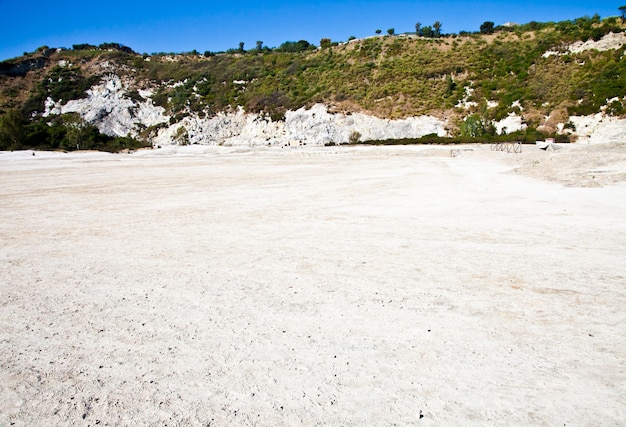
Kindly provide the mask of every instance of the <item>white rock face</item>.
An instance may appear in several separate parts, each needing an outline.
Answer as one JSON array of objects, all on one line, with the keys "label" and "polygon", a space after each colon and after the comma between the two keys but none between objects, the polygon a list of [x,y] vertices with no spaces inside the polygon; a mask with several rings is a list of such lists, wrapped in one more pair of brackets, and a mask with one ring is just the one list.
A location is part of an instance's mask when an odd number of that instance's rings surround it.
[{"label": "white rock face", "polygon": [[526,129],[527,125],[522,122],[522,117],[516,115],[512,113],[505,118],[497,122],[494,122],[496,129],[499,134],[502,134],[503,130],[504,130],[508,133],[516,132],[517,131]]},{"label": "white rock face", "polygon": [[324,144],[329,142],[346,143],[353,132],[359,132],[362,140],[378,140],[404,138],[416,138],[430,134],[435,134],[446,137],[445,122],[434,117],[424,116],[393,120],[379,118],[360,113],[346,114],[330,114],[324,105],[316,104],[309,111],[303,108],[289,112],[285,116],[285,125],[286,137],[289,142],[293,141],[312,142],[316,144]]},{"label": "white rock face", "polygon": [[[616,33],[610,32],[597,41],[592,40],[588,40],[585,42],[579,41],[570,45],[565,49],[570,53],[578,53],[589,50],[608,51],[606,50],[618,49],[626,43],[626,33]],[[550,50],[544,53],[542,57],[546,58],[552,55],[562,55],[562,52]]]},{"label": "white rock face", "polygon": [[[88,122],[97,126],[102,133],[113,136],[137,136],[141,127],[147,127],[166,122],[169,118],[162,107],[154,106],[151,99],[147,98],[144,102],[138,103],[124,96],[127,92],[127,86],[115,73],[105,77],[100,84],[94,86],[87,91],[88,97],[84,99],[71,100],[64,105],[53,102],[50,98],[46,102],[46,109],[43,115],[47,116],[51,114],[63,114],[73,112],[79,113],[82,118]],[[151,93],[148,89],[139,94],[145,98]]]},{"label": "white rock face", "polygon": [[570,117],[570,121],[576,126],[575,134],[579,136],[578,142],[587,143],[598,143],[621,142],[626,141],[626,119],[624,119],[608,116],[602,113],[591,116],[574,116]]},{"label": "white rock face", "polygon": [[226,145],[323,145],[327,143],[347,143],[351,134],[358,131],[361,135],[360,141],[377,139],[416,138],[429,134],[447,136],[446,122],[434,117],[426,116],[395,120],[383,119],[360,113],[346,114],[337,114],[329,113],[326,106],[317,103],[310,109],[301,109],[286,112],[284,121],[275,122],[258,114],[244,112],[240,109],[235,113],[223,113],[211,118],[200,119],[196,116],[190,116],[162,131],[153,143],[157,145],[177,144],[176,137],[179,128],[184,126],[188,136],[188,143],[193,144]]}]

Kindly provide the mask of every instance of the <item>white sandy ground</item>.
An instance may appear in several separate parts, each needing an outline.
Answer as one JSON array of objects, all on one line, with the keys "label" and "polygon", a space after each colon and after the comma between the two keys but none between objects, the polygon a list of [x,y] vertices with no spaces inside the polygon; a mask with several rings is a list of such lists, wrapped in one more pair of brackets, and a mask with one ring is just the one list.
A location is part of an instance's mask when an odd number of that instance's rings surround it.
[{"label": "white sandy ground", "polygon": [[569,146],[552,153],[525,146],[522,154],[497,153],[484,146],[472,146],[450,158],[450,148],[413,147],[260,149],[193,148],[114,155],[94,153],[0,153],[0,426],[99,425],[481,425],[618,426],[626,422],[626,146],[614,145]]}]

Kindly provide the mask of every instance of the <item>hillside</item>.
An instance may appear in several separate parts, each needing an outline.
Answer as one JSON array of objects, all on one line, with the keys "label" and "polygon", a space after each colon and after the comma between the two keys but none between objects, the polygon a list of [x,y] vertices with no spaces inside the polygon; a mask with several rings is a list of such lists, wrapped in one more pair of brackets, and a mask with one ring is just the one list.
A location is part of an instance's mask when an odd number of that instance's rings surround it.
[{"label": "hillside", "polygon": [[622,123],[626,99],[625,26],[613,17],[603,20],[597,17],[554,23],[533,23],[512,27],[497,27],[494,32],[419,38],[413,34],[378,36],[341,43],[324,43],[319,49],[304,41],[289,42],[276,49],[233,50],[225,53],[139,54],[114,42],[99,46],[75,45],[72,50],[43,47],[22,57],[0,63],[0,150],[34,147],[58,149],[95,148],[114,150],[126,147],[175,143],[242,144],[311,144],[421,137],[434,134],[460,141],[495,138],[531,139],[550,135],[565,139],[589,136],[599,123]]}]

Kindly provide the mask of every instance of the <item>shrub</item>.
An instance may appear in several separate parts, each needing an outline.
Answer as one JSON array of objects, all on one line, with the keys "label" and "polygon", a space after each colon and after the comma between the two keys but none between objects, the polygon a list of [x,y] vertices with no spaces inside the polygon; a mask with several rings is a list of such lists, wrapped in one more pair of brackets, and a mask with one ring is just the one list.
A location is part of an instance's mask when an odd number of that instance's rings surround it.
[{"label": "shrub", "polygon": [[189,138],[187,130],[184,126],[182,126],[177,129],[173,139],[178,145],[188,145],[189,143]]},{"label": "shrub", "polygon": [[349,136],[349,143],[352,144],[357,144],[359,141],[362,135],[357,131],[353,131]]},{"label": "shrub", "polygon": [[477,114],[472,114],[466,118],[463,122],[460,127],[461,136],[476,138],[478,137],[493,136],[497,133],[494,124],[488,121]]}]

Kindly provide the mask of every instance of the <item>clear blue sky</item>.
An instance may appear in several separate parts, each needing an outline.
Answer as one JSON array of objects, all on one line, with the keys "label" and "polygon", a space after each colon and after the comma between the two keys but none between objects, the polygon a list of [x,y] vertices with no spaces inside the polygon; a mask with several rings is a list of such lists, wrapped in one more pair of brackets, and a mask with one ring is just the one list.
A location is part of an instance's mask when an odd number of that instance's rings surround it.
[{"label": "clear blue sky", "polygon": [[246,49],[255,47],[257,40],[263,41],[266,46],[275,47],[286,41],[296,41],[303,39],[318,45],[321,38],[330,38],[334,41],[346,41],[350,36],[363,37],[374,35],[377,28],[386,33],[387,28],[394,28],[397,33],[413,31],[416,21],[428,26],[437,20],[443,23],[442,32],[476,31],[484,21],[526,23],[532,21],[557,21],[598,14],[602,17],[618,15],[618,9],[626,0],[523,0],[511,1],[481,0],[394,0],[388,1],[324,0],[308,1],[298,0],[232,1],[152,0],[60,1],[44,0],[0,0],[0,60],[12,58],[43,45],[54,47],[67,47],[79,43],[99,44],[105,42],[120,42],[141,53],[199,51],[221,51],[236,47],[243,41]]}]

